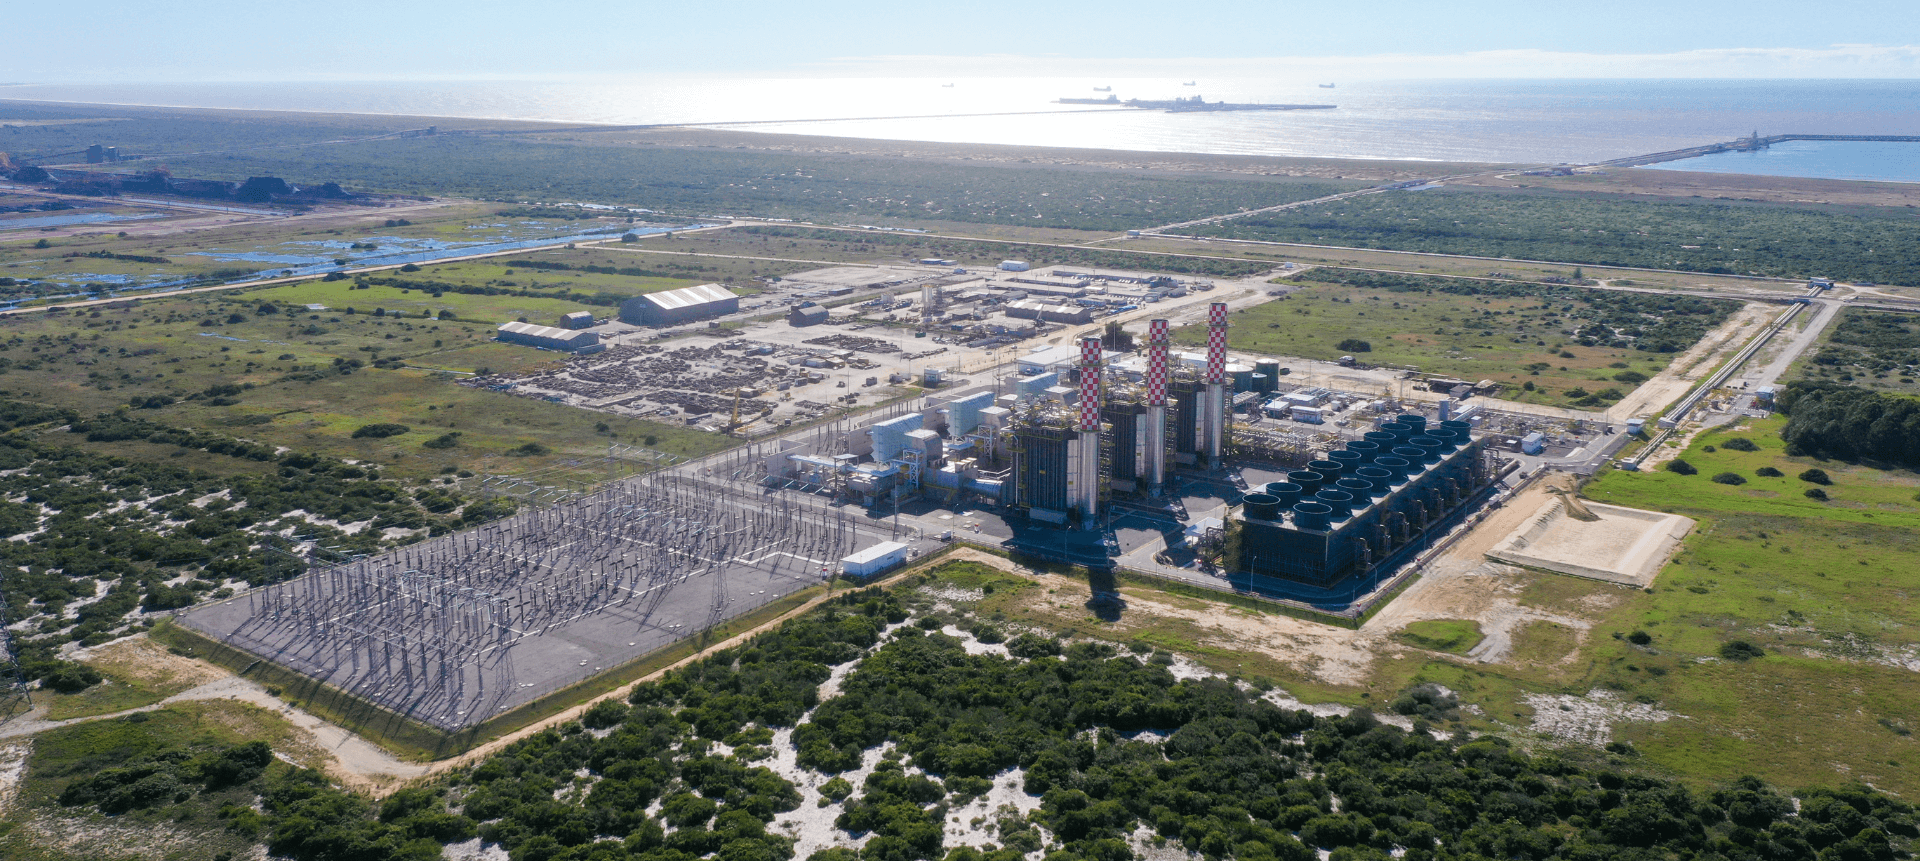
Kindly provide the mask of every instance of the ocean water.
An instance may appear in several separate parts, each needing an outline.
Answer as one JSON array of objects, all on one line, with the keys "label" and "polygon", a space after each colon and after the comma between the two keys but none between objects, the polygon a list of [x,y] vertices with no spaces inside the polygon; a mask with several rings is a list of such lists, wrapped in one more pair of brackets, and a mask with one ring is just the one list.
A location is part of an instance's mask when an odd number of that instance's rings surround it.
[{"label": "ocean water", "polygon": [[1790,141],[1752,152],[1726,152],[1648,166],[1656,169],[1791,177],[1920,182],[1920,142],[1868,142]]},{"label": "ocean water", "polygon": [[[0,99],[555,121],[600,124],[701,124],[745,130],[884,139],[1175,152],[1408,160],[1582,163],[1724,141],[1751,133],[1920,134],[1920,82],[1876,80],[1533,80],[1319,81],[1231,78],[1195,80],[1192,87],[1175,78],[777,78],[651,77],[571,82],[149,84],[0,86]],[[1120,99],[1199,96],[1211,101],[1336,104],[1336,110],[1183,114],[1054,104],[1058,97],[1105,97],[1094,88],[1107,86]],[[1737,164],[1754,171],[1823,171],[1853,179],[1914,180],[1908,164],[1883,147],[1813,158],[1761,157]]]}]

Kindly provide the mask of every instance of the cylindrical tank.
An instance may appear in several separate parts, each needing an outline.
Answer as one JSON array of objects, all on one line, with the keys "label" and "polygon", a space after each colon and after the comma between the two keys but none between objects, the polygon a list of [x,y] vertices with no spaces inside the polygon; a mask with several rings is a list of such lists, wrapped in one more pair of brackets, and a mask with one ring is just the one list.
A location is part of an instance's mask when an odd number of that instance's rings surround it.
[{"label": "cylindrical tank", "polygon": [[1325,531],[1329,528],[1332,510],[1331,506],[1318,502],[1302,502],[1293,506],[1294,518],[1294,524],[1299,528]]},{"label": "cylindrical tank", "polygon": [[1373,486],[1373,496],[1377,498],[1385,493],[1393,484],[1398,483],[1399,477],[1390,469],[1377,465],[1369,465],[1360,468],[1356,473],[1356,477],[1370,482]]},{"label": "cylindrical tank", "polygon": [[1396,443],[1396,437],[1382,430],[1365,432],[1362,440],[1374,443],[1379,446],[1381,451],[1389,451]]},{"label": "cylindrical tank", "polygon": [[1245,517],[1262,520],[1274,521],[1280,519],[1279,498],[1265,493],[1249,493],[1243,499]]},{"label": "cylindrical tank", "polygon": [[1409,440],[1409,446],[1421,449],[1424,453],[1420,463],[1429,465],[1438,461],[1442,455],[1442,441],[1429,436],[1418,436]]},{"label": "cylindrical tank", "polygon": [[1327,455],[1328,460],[1341,464],[1341,475],[1348,475],[1363,463],[1363,459],[1360,453],[1347,450],[1331,451]]},{"label": "cylindrical tank", "polygon": [[1301,487],[1303,495],[1310,496],[1321,488],[1326,482],[1325,476],[1319,472],[1307,470],[1289,472],[1288,482]]},{"label": "cylindrical tank", "polygon": [[1252,369],[1237,369],[1232,372],[1233,389],[1236,393],[1252,391],[1253,373]]},{"label": "cylindrical tank", "polygon": [[1412,428],[1398,421],[1382,423],[1379,432],[1388,434],[1396,445],[1401,444],[1414,435]]},{"label": "cylindrical tank", "polygon": [[1394,455],[1383,455],[1373,461],[1372,466],[1387,470],[1393,473],[1396,483],[1405,478],[1411,471],[1413,467],[1412,462],[1405,457]]},{"label": "cylindrical tank", "polygon": [[1266,393],[1271,392],[1275,390],[1272,377],[1258,372],[1253,372],[1251,379],[1251,391]]},{"label": "cylindrical tank", "polygon": [[1425,416],[1416,414],[1401,414],[1394,419],[1399,423],[1404,425],[1416,432],[1416,435],[1424,430],[1427,424],[1427,420]]},{"label": "cylindrical tank", "polygon": [[1332,520],[1337,521],[1350,517],[1353,500],[1353,495],[1343,490],[1331,489],[1325,489],[1316,493],[1314,498],[1319,502],[1330,507]]},{"label": "cylindrical tank", "polygon": [[1370,481],[1359,478],[1342,478],[1335,483],[1339,489],[1352,495],[1356,501],[1356,505],[1365,505],[1367,501],[1381,494],[1375,492],[1375,485]]},{"label": "cylindrical tank", "polygon": [[1455,432],[1442,428],[1427,430],[1427,437],[1437,440],[1443,453],[1452,451],[1460,447],[1461,441]]},{"label": "cylindrical tank", "polygon": [[1324,476],[1328,482],[1335,480],[1340,477],[1344,467],[1341,462],[1323,459],[1313,461],[1307,464],[1307,468]]},{"label": "cylindrical tank", "polygon": [[1463,444],[1471,438],[1472,424],[1466,421],[1456,420],[1450,420],[1441,422],[1441,428],[1455,432]]},{"label": "cylindrical tank", "polygon": [[1360,463],[1369,463],[1380,454],[1382,448],[1379,443],[1367,440],[1360,440],[1348,443],[1346,449],[1359,455]]},{"label": "cylindrical tank", "polygon": [[1289,482],[1270,482],[1265,487],[1265,492],[1277,498],[1282,508],[1290,508],[1300,500],[1304,491],[1300,485]]},{"label": "cylindrical tank", "polygon": [[1410,465],[1408,475],[1418,471],[1425,465],[1432,461],[1426,460],[1429,450],[1409,444],[1396,447],[1392,452],[1394,456],[1405,459]]},{"label": "cylindrical tank", "polygon": [[1281,365],[1278,361],[1256,361],[1254,368],[1255,373],[1265,375],[1269,381],[1277,381]]}]

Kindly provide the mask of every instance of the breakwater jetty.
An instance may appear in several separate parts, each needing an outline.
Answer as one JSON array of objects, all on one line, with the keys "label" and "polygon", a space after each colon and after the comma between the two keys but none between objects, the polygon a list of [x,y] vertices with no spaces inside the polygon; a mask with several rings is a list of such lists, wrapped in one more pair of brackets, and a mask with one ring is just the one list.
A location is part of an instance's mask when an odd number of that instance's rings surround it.
[{"label": "breakwater jetty", "polygon": [[1766,149],[1775,144],[1792,141],[1894,142],[1920,143],[1920,135],[1847,135],[1785,134],[1762,136],[1755,134],[1731,141],[1597,162],[1592,166],[1629,167],[1688,159],[1723,152],[1744,152]]}]

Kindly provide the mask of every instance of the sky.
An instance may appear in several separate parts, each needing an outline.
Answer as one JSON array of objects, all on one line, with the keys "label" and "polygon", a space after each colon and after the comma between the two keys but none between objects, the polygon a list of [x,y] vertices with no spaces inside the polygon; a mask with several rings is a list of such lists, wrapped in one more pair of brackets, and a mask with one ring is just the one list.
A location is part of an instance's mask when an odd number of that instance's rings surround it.
[{"label": "sky", "polygon": [[489,0],[283,1],[101,0],[81,14],[63,4],[23,4],[8,11],[6,49],[0,52],[0,83],[352,80],[571,79],[633,73],[834,76],[1100,74],[1256,74],[1281,71],[1340,78],[1577,77],[1920,78],[1920,20],[1911,0],[1709,0],[1685,3],[1623,0],[1602,4],[1465,0],[1275,0],[1076,3],[994,0],[939,4],[894,0],[746,0],[664,3],[653,0],[555,0],[542,4]]}]

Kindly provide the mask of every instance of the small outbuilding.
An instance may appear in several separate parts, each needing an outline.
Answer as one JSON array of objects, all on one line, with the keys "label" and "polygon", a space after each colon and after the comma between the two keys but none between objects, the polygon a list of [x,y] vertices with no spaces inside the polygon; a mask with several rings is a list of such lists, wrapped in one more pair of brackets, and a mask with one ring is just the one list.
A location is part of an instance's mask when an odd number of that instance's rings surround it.
[{"label": "small outbuilding", "polygon": [[909,545],[900,542],[886,541],[859,551],[843,559],[841,564],[842,572],[848,576],[866,578],[879,574],[904,561],[908,557]]},{"label": "small outbuilding", "polygon": [[561,328],[573,330],[590,328],[594,323],[594,317],[591,311],[582,311],[569,312],[561,318]]},{"label": "small outbuilding", "polygon": [[791,326],[800,327],[815,325],[827,322],[829,315],[828,309],[824,306],[809,303],[804,305],[795,307],[789,310],[787,320]]}]

